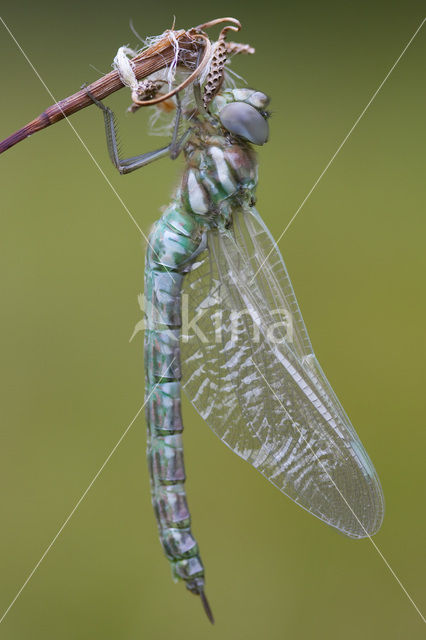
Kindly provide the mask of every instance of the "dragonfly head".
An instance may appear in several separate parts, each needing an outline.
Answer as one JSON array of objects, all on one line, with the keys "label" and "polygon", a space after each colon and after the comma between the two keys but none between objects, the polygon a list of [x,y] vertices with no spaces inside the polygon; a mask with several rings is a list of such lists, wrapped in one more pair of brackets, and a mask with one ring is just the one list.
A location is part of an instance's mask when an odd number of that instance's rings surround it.
[{"label": "dragonfly head", "polygon": [[269,97],[265,94],[259,91],[243,88],[245,89],[228,89],[224,91],[215,98],[211,106],[211,112],[218,117],[222,125],[227,131],[256,145],[262,145],[268,140],[269,132],[269,128],[267,120],[269,113],[265,110],[269,102]]}]

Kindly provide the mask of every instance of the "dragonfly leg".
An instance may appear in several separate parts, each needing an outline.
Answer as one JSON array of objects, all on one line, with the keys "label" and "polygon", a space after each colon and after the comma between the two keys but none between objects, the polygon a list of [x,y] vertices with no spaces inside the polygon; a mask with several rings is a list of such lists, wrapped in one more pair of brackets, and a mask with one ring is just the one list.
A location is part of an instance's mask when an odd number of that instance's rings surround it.
[{"label": "dragonfly leg", "polygon": [[118,170],[120,174],[127,174],[167,155],[174,159],[179,155],[186,141],[190,131],[186,131],[181,138],[177,138],[179,129],[181,114],[180,100],[178,105],[172,142],[165,147],[128,158],[121,159],[119,155],[116,128],[115,116],[113,111],[99,100],[85,87],[84,87],[88,95],[92,100],[103,112],[108,150],[112,162]]},{"label": "dragonfly leg", "polygon": [[191,132],[191,129],[187,129],[179,139],[179,129],[181,121],[182,112],[182,108],[179,94],[176,94],[176,113],[172,138],[172,140],[169,146],[169,154],[172,159],[176,159],[182,150],[185,143]]},{"label": "dragonfly leg", "polygon": [[199,81],[195,81],[193,84],[193,89],[195,102],[199,112],[204,115],[207,113],[203,100],[201,92],[201,87]]},{"label": "dragonfly leg", "polygon": [[[204,104],[199,77],[193,82],[193,91],[194,95],[195,103],[200,114],[204,116],[208,114],[207,110]],[[202,52],[199,50],[197,61],[197,66],[200,65]]]}]

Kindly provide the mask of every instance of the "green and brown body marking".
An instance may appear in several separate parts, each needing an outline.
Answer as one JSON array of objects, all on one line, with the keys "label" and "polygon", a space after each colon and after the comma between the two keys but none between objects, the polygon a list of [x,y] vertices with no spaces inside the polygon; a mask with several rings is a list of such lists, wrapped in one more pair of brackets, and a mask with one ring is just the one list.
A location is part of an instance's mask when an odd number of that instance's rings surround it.
[{"label": "green and brown body marking", "polygon": [[213,131],[211,121],[205,131],[200,123],[184,148],[186,168],[174,199],[150,234],[146,258],[145,285],[146,324],[145,343],[146,413],[148,428],[148,447],[147,451],[151,483],[152,499],[163,549],[171,564],[173,577],[184,580],[190,592],[204,596],[204,570],[197,543],[191,531],[191,520],[186,497],[182,436],[180,343],[181,325],[181,294],[183,278],[205,243],[206,231],[217,226],[232,224],[232,210],[243,203],[253,202],[257,176],[257,168],[254,153],[249,145],[223,136]]}]

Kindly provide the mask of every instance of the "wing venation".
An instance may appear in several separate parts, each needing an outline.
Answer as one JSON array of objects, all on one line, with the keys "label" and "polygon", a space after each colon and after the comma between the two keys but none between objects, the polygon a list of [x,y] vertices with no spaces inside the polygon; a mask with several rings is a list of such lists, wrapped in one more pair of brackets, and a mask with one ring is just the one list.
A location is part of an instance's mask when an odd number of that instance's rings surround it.
[{"label": "wing venation", "polygon": [[383,518],[383,495],[376,472],[362,444],[326,378],[314,354],[287,271],[279,250],[256,211],[236,211],[230,233],[209,232],[207,247],[184,280],[184,293],[191,306],[190,316],[197,316],[196,329],[192,327],[182,338],[183,387],[197,410],[223,442],[262,473],[270,482],[311,513],[351,537],[358,538],[371,535],[379,529]]}]

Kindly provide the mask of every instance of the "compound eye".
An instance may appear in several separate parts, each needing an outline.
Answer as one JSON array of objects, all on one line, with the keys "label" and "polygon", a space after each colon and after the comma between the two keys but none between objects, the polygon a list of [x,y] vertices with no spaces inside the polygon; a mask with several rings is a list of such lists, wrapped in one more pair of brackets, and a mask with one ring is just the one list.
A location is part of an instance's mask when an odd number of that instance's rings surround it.
[{"label": "compound eye", "polygon": [[227,105],[220,111],[219,116],[221,123],[228,131],[257,145],[262,145],[268,140],[269,130],[268,124],[265,118],[253,107],[247,103],[239,102],[234,102]]}]

